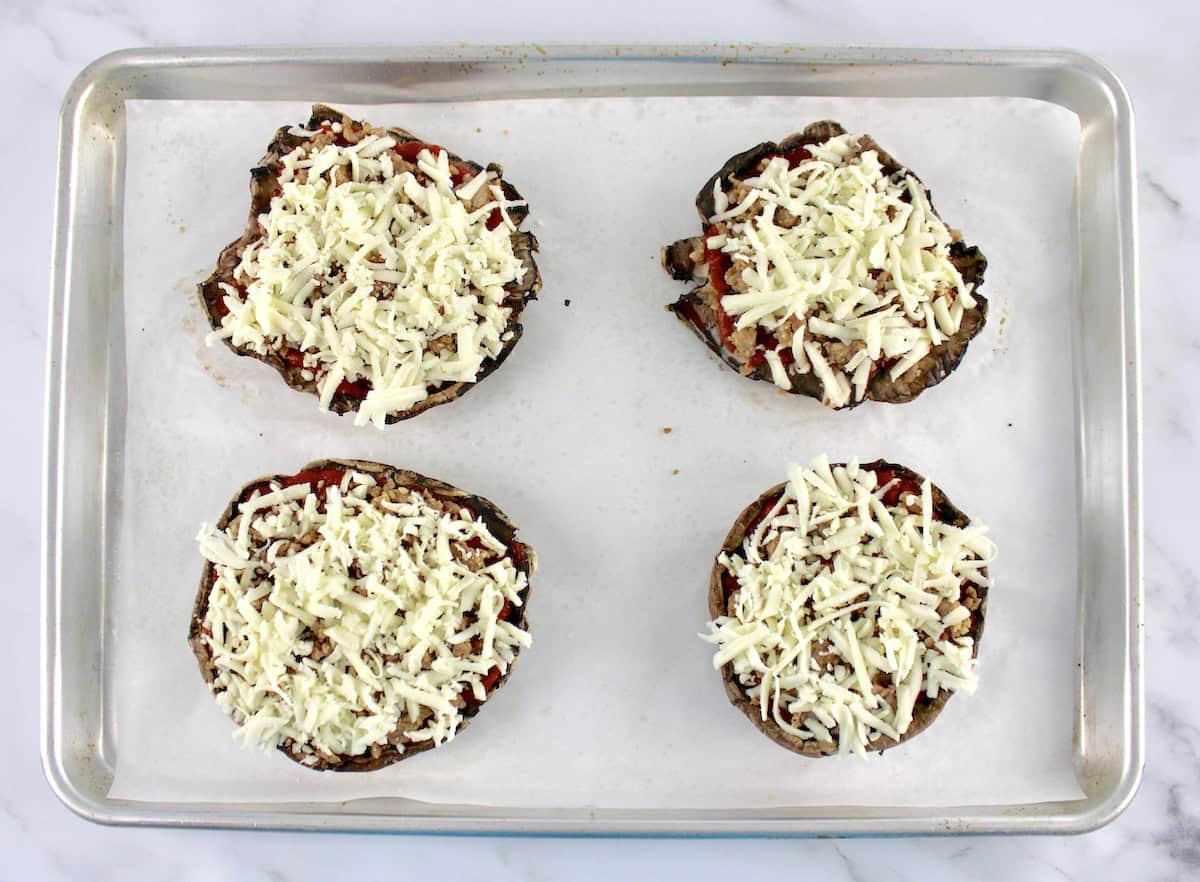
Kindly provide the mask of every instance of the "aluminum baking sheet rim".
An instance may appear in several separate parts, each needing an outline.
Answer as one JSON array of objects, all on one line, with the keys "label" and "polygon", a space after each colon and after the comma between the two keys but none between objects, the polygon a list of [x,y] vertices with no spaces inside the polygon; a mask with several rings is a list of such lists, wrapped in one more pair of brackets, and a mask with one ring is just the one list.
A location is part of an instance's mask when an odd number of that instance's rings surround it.
[{"label": "aluminum baking sheet rim", "polygon": [[[1107,824],[1129,804],[1140,782],[1144,760],[1142,667],[1141,490],[1141,413],[1132,108],[1123,86],[1111,71],[1090,58],[1070,51],[966,51],[740,45],[532,45],[439,47],[129,50],[102,57],[84,70],[68,90],[61,112],[47,363],[43,500],[41,753],[48,784],[68,808],[90,821],[107,824],[233,828],[499,835],[702,836],[804,836],[1086,832]],[[439,813],[407,800],[360,800],[332,812],[326,804],[247,806],[129,802],[87,791],[71,773],[62,736],[64,651],[62,639],[64,530],[62,504],[67,467],[65,419],[72,401],[65,364],[70,295],[80,271],[74,269],[81,245],[77,237],[79,161],[93,132],[86,131],[88,102],[100,94],[118,108],[128,99],[179,97],[155,90],[155,74],[229,66],[454,63],[467,73],[475,63],[583,64],[627,66],[629,61],[728,65],[785,64],[814,75],[811,89],[796,88],[790,94],[834,94],[848,82],[870,83],[861,93],[885,97],[924,95],[1010,95],[1043,99],[1077,112],[1084,127],[1097,120],[1110,126],[1118,296],[1121,304],[1122,408],[1121,441],[1125,519],[1122,671],[1124,704],[1120,774],[1103,795],[1076,801],[1003,806],[907,807],[816,807],[735,812],[668,810],[570,809],[551,812],[442,806]],[[115,109],[102,134],[109,138],[114,182],[120,177],[118,158],[123,147],[123,111]],[[963,76],[945,77],[948,72],[987,71],[987,79],[972,89]],[[874,75],[899,68],[908,74],[901,85]],[[1091,104],[1089,117],[1070,103],[1072,87],[1077,101]],[[114,188],[105,207],[111,212],[123,198]],[[629,84],[607,86],[608,94],[629,94]],[[1083,653],[1086,622],[1080,621],[1079,646]],[[1086,669],[1080,669],[1080,694],[1086,689]],[[831,83],[818,81],[821,74],[836,74]],[[103,466],[111,452],[106,446],[99,459]],[[109,428],[101,417],[106,445]]]}]

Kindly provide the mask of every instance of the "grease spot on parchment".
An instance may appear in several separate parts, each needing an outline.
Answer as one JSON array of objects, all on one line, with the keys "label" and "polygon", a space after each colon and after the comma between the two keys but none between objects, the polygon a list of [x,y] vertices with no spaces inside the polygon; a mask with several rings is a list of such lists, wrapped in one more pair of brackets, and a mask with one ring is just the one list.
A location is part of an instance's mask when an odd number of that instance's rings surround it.
[{"label": "grease spot on parchment", "polygon": [[997,325],[997,331],[993,348],[993,352],[1000,354],[1004,354],[1008,352],[1008,340],[1007,336],[1008,324],[1011,308],[1011,304],[1006,300],[1000,304]]}]

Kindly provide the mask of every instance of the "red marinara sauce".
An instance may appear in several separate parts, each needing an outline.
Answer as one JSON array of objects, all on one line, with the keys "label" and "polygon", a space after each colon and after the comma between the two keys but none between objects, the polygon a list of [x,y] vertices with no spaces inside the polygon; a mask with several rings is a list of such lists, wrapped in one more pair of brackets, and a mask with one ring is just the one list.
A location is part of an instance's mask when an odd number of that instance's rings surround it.
[{"label": "red marinara sauce", "polygon": [[886,468],[874,469],[877,481],[877,487],[883,487],[891,481],[897,479],[895,483],[880,497],[882,503],[888,507],[898,506],[903,496],[914,495],[920,497],[922,490],[921,485],[911,477]]},{"label": "red marinara sauce", "polygon": [[281,487],[288,487],[306,483],[313,485],[313,489],[322,485],[336,485],[340,483],[345,473],[346,469],[312,469],[302,471],[294,475],[279,480]]},{"label": "red marinara sauce", "polygon": [[[336,387],[335,395],[346,397],[358,401],[364,400],[372,388],[371,382],[366,378],[353,381],[344,380]],[[303,353],[293,348],[289,348],[283,352],[283,358],[286,364],[292,367],[301,368],[305,366]]]},{"label": "red marinara sauce", "polygon": [[[439,145],[415,140],[404,142],[393,148],[394,152],[407,162],[416,164],[421,151],[428,150],[435,158],[440,157],[442,152],[449,152]],[[467,180],[473,171],[467,164],[451,159],[448,161],[452,182],[456,188]]]},{"label": "red marinara sauce", "polygon": [[734,347],[730,341],[733,330],[733,320],[721,306],[721,301],[731,290],[726,280],[726,275],[732,265],[730,257],[721,251],[709,249],[707,242],[711,236],[717,235],[717,228],[710,226],[704,230],[704,257],[708,270],[709,284],[716,294],[717,300],[715,314],[719,336],[726,348],[732,352]]}]

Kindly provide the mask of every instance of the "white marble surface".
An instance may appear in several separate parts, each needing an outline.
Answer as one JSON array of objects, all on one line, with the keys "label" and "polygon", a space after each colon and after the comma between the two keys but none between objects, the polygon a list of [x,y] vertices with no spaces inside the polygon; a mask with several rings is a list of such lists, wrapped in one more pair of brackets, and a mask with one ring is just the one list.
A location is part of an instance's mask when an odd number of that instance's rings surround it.
[{"label": "white marble surface", "polygon": [[[0,611],[10,630],[0,645],[0,670],[14,671],[0,735],[0,755],[6,758],[0,786],[0,879],[315,879],[339,871],[373,877],[446,867],[447,858],[490,879],[721,878],[764,871],[832,880],[885,879],[1183,879],[1200,877],[1200,707],[1188,673],[1198,662],[1200,567],[1188,553],[1196,518],[1187,494],[1197,477],[1200,393],[1186,380],[1200,369],[1200,303],[1182,270],[1200,256],[1197,200],[1191,163],[1200,145],[1194,90],[1200,79],[1200,8],[1183,0],[1143,2],[1113,14],[1090,2],[1004,2],[976,12],[963,3],[919,4],[744,2],[710,15],[702,3],[595,3],[566,14],[552,1],[516,8],[447,2],[425,6],[416,22],[373,4],[364,15],[304,0],[288,5],[253,2],[172,4],[138,0],[86,0],[70,3],[0,2],[0,73],[10,95],[10,133],[0,146],[9,198],[0,219],[3,265],[10,267],[7,320],[0,325],[9,416],[0,443],[12,503],[0,513],[0,539],[8,564]],[[1146,779],[1131,808],[1108,828],[1076,838],[721,842],[391,838],[102,828],[78,819],[57,802],[42,778],[37,752],[38,553],[43,365],[57,110],[64,89],[83,65],[107,51],[134,46],[216,44],[233,42],[322,43],[382,42],[661,41],[672,40],[793,40],[806,45],[1068,46],[1094,55],[1117,71],[1131,92],[1137,113],[1144,338],[1148,743]]]}]

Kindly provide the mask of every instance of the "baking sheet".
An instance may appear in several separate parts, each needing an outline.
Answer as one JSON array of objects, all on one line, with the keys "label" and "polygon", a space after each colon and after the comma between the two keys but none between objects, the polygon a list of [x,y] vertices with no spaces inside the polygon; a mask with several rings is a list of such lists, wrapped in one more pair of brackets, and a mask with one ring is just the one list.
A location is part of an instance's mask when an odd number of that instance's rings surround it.
[{"label": "baking sheet", "polygon": [[[896,100],[704,97],[522,101],[351,108],[374,122],[403,126],[479,161],[497,160],[530,202],[546,287],[526,314],[526,335],[504,367],[464,399],[382,432],[316,411],[315,399],[288,390],[268,367],[203,343],[206,327],[193,288],[245,222],[248,174],[277,125],[305,120],[308,106],[288,103],[129,102],[125,213],[127,405],[123,487],[116,509],[110,620],[111,702],[118,745],[111,797],[163,801],[338,801],[400,795],[429,802],[511,806],[688,807],[999,804],[1080,797],[1072,770],[1077,572],[1070,330],[1074,266],[1073,184],[1079,132],[1075,116],[1055,106],[1019,99]],[[192,539],[201,521],[214,519],[244,480],[329,455],[374,458],[442,478],[498,502],[541,556],[529,613],[535,640],[510,680],[463,735],[443,748],[364,776],[318,774],[238,744],[202,682],[184,639],[201,564]],[[770,743],[727,703],[701,632],[710,559],[737,511],[797,462],[824,451],[837,458],[892,457],[932,477],[967,513],[990,524],[999,549],[976,695],[955,697],[935,726],[912,743],[870,760],[806,760]],[[733,152],[827,116],[873,135],[924,178],[945,218],[989,256],[990,323],[953,377],[912,404],[839,413],[737,378],[662,309],[683,289],[658,267],[658,246],[699,229],[692,203],[697,187]]]}]

